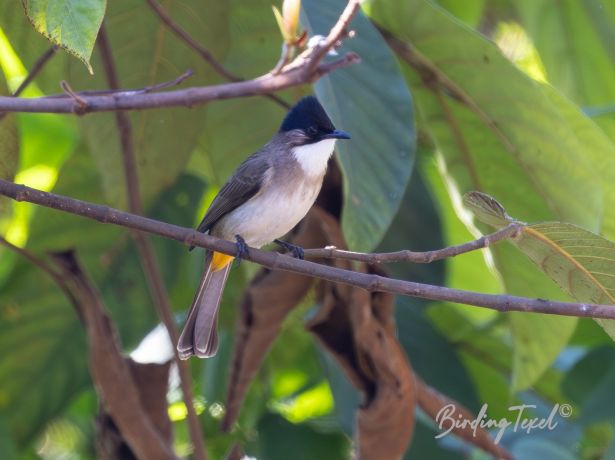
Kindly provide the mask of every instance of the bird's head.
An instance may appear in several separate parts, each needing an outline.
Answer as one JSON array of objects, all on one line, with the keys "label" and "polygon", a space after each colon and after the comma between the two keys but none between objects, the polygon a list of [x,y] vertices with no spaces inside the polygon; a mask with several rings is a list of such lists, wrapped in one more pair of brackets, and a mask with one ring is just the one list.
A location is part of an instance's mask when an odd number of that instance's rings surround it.
[{"label": "bird's head", "polygon": [[291,136],[293,144],[297,146],[302,145],[315,144],[324,141],[329,141],[326,143],[334,143],[336,139],[350,139],[350,137],[346,132],[336,129],[322,106],[314,96],[308,96],[301,99],[289,112],[282,123],[279,133],[287,133]]}]

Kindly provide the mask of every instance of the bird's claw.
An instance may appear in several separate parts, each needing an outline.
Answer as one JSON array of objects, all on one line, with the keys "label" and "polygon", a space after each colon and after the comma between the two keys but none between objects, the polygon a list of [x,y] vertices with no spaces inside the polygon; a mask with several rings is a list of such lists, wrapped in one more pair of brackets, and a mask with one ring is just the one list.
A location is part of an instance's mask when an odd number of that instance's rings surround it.
[{"label": "bird's claw", "polygon": [[274,242],[291,253],[293,257],[302,260],[304,259],[304,249],[301,247],[281,240],[276,239]]},{"label": "bird's claw", "polygon": [[236,254],[237,266],[239,267],[241,263],[241,261],[244,257],[249,255],[249,253],[248,246],[243,238],[239,235],[235,235],[236,243],[236,247],[237,249]]}]

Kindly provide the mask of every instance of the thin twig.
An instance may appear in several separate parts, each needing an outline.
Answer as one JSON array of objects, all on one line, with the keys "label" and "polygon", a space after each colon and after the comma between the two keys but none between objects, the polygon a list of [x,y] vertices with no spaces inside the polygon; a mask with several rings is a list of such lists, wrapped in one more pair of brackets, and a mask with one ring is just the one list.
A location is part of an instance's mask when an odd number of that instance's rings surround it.
[{"label": "thin twig", "polygon": [[[193,75],[193,71],[189,68],[187,71],[172,80],[151,85],[140,88],[115,90],[89,90],[81,91],[72,94],[77,94],[82,97],[95,96],[108,96],[119,97],[130,96],[138,94],[144,94],[160,90],[166,88],[179,85]],[[74,97],[66,93],[44,96],[44,99],[63,99]]]},{"label": "thin twig", "polygon": [[[133,236],[136,243],[142,266],[150,289],[150,293],[160,317],[168,332],[173,344],[177,344],[178,336],[168,295],[151,242],[146,234],[134,232]],[[116,122],[119,131],[126,190],[130,211],[142,215],[143,209],[139,188],[139,183],[131,124],[127,112],[115,112]],[[191,381],[186,363],[180,359],[174,346],[174,358],[179,370],[180,380],[184,401],[187,409],[187,419],[191,438],[194,450],[194,457],[198,460],[205,460],[206,456],[202,432],[193,403]],[[120,86],[104,24],[100,28],[97,43],[101,52],[101,58],[108,84],[111,89],[116,89]]]},{"label": "thin twig", "polygon": [[174,86],[178,86],[195,73],[190,69],[185,72],[173,80],[165,82],[160,83],[146,87],[139,91],[145,93],[155,91],[166,88]]},{"label": "thin twig", "polygon": [[408,250],[402,250],[393,252],[377,253],[361,253],[338,249],[332,246],[321,249],[307,249],[303,251],[306,258],[326,258],[351,260],[373,264],[398,262],[429,263],[439,260],[456,256],[479,249],[485,248],[502,240],[512,238],[518,235],[522,228],[523,224],[515,222],[495,232],[472,241],[458,245],[436,250],[420,252],[416,252]]},{"label": "thin twig", "polygon": [[0,236],[0,243],[6,247],[19,255],[23,257],[46,273],[55,281],[62,281],[59,273],[54,270],[43,260],[39,258],[26,249],[17,246],[8,241],[4,237]]},{"label": "thin twig", "polygon": [[54,56],[59,46],[54,45],[49,48],[36,60],[27,76],[21,83],[17,89],[13,92],[13,97],[19,96],[36,77],[44,67],[49,60]]},{"label": "thin twig", "polygon": [[58,286],[64,293],[68,299],[73,303],[76,301],[74,296],[68,287],[66,281],[63,277],[62,274],[53,269],[49,264],[29,251],[23,248],[17,246],[8,241],[4,237],[0,236],[0,243],[9,249],[27,260],[47,274]]},{"label": "thin twig", "polygon": [[[230,72],[219,62],[216,59],[211,52],[200,44],[173,20],[156,0],[146,0],[151,8],[168,28],[188,46],[198,53],[215,71],[228,80],[232,82],[244,81],[245,80]],[[290,105],[278,96],[271,94],[263,95],[285,108],[290,108]]]},{"label": "thin twig", "polygon": [[[347,26],[360,7],[358,0],[351,0],[325,40],[312,49],[308,56],[300,55],[277,75],[267,74],[250,80],[200,87],[194,87],[158,93],[136,94],[119,91],[115,93],[89,96],[82,93],[74,93],[81,98],[81,102],[64,97],[23,98],[0,97],[0,111],[46,113],[71,113],[81,115],[95,112],[137,110],[172,107],[192,107],[209,101],[269,94],[284,89],[314,82],[324,75],[343,66],[350,65],[358,61],[357,54],[349,53],[333,63],[322,63],[322,59],[335,44],[347,34]],[[86,104],[84,109],[82,101]]]},{"label": "thin twig", "polygon": [[[372,291],[387,292],[426,299],[459,303],[492,309],[502,312],[517,311],[551,314],[569,316],[615,319],[615,306],[586,303],[576,303],[527,298],[515,296],[486,294],[383,277],[378,275],[361,273],[298,259],[275,252],[269,252],[249,247],[249,253],[243,258],[272,269],[279,269],[349,285]],[[188,246],[197,246],[230,255],[236,255],[236,247],[235,243],[204,234],[191,229],[132,214],[108,207],[38,190],[0,179],[0,193],[17,201],[25,201],[71,213],[102,222],[126,227],[176,240]]]},{"label": "thin twig", "polygon": [[78,114],[86,113],[85,112],[89,104],[79,95],[74,91],[65,80],[60,81],[60,86],[67,96],[72,99],[75,103],[73,107],[74,112]]},{"label": "thin twig", "polygon": [[309,60],[304,70],[306,74],[310,74],[314,72],[319,64],[328,52],[334,48],[340,41],[347,37],[350,31],[348,27],[351,21],[360,8],[360,0],[350,0],[336,23],[331,29],[327,37],[316,45],[313,49]]}]

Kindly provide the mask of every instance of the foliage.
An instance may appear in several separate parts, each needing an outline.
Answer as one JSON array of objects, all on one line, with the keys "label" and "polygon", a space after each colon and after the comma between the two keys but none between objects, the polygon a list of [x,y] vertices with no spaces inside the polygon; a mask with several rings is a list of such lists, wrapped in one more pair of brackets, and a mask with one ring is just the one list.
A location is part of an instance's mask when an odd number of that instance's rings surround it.
[{"label": "foliage", "polygon": [[[531,223],[514,245],[504,241],[491,249],[428,265],[395,264],[388,267],[395,277],[476,291],[613,304],[615,217],[615,87],[612,39],[615,35],[615,1],[555,2],[528,0],[500,1],[370,0],[351,24],[357,37],[345,41],[339,52],[356,51],[363,62],[328,74],[310,87],[293,88],[277,94],[289,104],[311,91],[320,98],[337,126],[351,133],[353,140],[340,145],[336,157],[342,176],[343,202],[327,204],[339,210],[345,239],[352,250],[424,250],[458,244],[491,230],[479,213],[475,222],[460,196],[475,189],[495,197],[514,218]],[[512,418],[508,406],[533,403],[535,415],[548,412],[555,403],[571,403],[574,413],[553,431],[509,432],[500,443],[520,459],[606,458],[615,451],[615,410],[610,393],[614,380],[613,324],[586,319],[522,313],[504,315],[465,306],[398,297],[396,319],[398,339],[417,375],[432,387],[477,413],[486,402],[490,418]],[[245,263],[233,271],[222,305],[220,354],[211,360],[190,362],[210,458],[223,458],[236,441],[258,459],[298,458],[344,458],[349,454],[359,396],[330,355],[301,325],[315,313],[313,293],[283,323],[272,348],[249,387],[232,434],[221,433],[238,303],[256,268]],[[0,246],[0,458],[93,458],[94,429],[89,422],[98,409],[88,373],[86,343],[77,317],[62,291],[33,264]],[[104,16],[122,88],[140,88],[175,78],[190,68],[195,72],[186,84],[200,87],[225,80],[163,25],[143,0],[104,1],[0,0],[0,63],[9,91],[14,91],[39,56],[51,45],[43,35],[69,52],[59,51],[30,85],[25,96],[56,94],[63,79],[75,90],[100,90],[108,88],[95,41]],[[192,227],[231,171],[275,132],[286,109],[263,97],[218,101],[196,108],[131,112],[141,191],[148,217]],[[121,152],[113,114],[94,114],[76,119],[63,115],[10,114],[0,119],[0,176],[70,196],[126,208]],[[158,324],[133,242],[127,231],[46,209],[0,200],[0,234],[43,259],[49,252],[74,248],[98,287],[128,353]],[[161,2],[172,18],[234,74],[248,79],[268,72],[277,63],[283,38],[268,0],[174,0]],[[198,283],[203,256],[171,241],[153,241],[180,324]],[[436,440],[435,424],[420,414],[407,458],[482,458],[478,448],[452,437]],[[344,1],[303,0],[300,25],[311,35],[326,33],[345,5]],[[178,453],[189,452],[183,405],[173,390],[169,396]]]}]

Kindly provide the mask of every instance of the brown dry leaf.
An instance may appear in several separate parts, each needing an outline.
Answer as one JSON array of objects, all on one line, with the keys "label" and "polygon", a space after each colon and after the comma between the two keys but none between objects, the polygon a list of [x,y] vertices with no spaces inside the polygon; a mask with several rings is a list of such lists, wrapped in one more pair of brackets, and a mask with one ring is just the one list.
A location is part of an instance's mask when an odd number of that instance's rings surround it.
[{"label": "brown dry leaf", "polygon": [[[173,439],[172,424],[169,418],[167,396],[171,361],[163,364],[151,363],[138,363],[129,358],[125,358],[134,382],[139,391],[140,399],[144,410],[158,432],[170,446]],[[100,412],[96,418],[96,447],[98,456],[103,459],[136,459],[111,417],[105,410],[104,405],[100,404]]]},{"label": "brown dry leaf", "polygon": [[[416,396],[414,375],[404,352],[395,335],[394,314],[394,297],[386,293],[372,293],[346,285],[322,282],[319,291],[320,309],[316,316],[308,323],[308,327],[318,338],[325,347],[338,361],[350,380],[364,394],[364,401],[357,414],[357,428],[356,451],[358,459],[396,460],[401,458],[407,450],[413,433]],[[340,248],[345,247],[338,221],[328,215],[322,222],[330,243]],[[381,269],[360,264],[357,270],[383,274]],[[349,261],[335,260],[335,266],[348,269],[352,268]]]},{"label": "brown dry leaf", "polygon": [[[463,416],[458,421],[464,420],[471,421],[477,417],[472,412],[459,403],[440,393],[436,390],[417,377],[416,379],[417,397],[418,404],[429,417],[436,421],[437,414],[447,405],[453,405],[455,408],[455,414],[460,414]],[[504,459],[509,460],[513,458],[511,454],[495,443],[488,432],[478,425],[475,432],[468,423],[466,427],[461,428],[457,426],[453,428],[452,432],[459,437],[476,446],[490,453],[497,459]],[[443,424],[442,429],[444,430],[449,429],[450,425]]]},{"label": "brown dry leaf", "polygon": [[[273,271],[262,268],[252,280],[243,297],[240,307],[240,316],[236,325],[235,342],[229,380],[225,415],[221,425],[223,430],[229,430],[236,419],[249,384],[260,367],[265,355],[278,334],[282,323],[290,311],[294,309],[308,292],[313,283],[313,278],[282,271]],[[315,205],[309,213],[292,239],[292,243],[304,247],[322,247],[327,244],[321,227],[323,216],[327,214]]]},{"label": "brown dry leaf", "polygon": [[[71,250],[52,254],[52,259],[59,271],[57,278],[61,286],[67,294],[79,316],[85,329],[88,341],[90,373],[105,412],[108,416],[115,430],[115,435],[109,431],[111,443],[99,444],[99,456],[106,459],[117,458],[131,458],[128,453],[136,458],[145,458],[153,460],[177,460],[172,448],[170,424],[166,410],[166,380],[155,389],[149,388],[152,392],[146,392],[136,384],[142,383],[144,376],[124,357],[114,323],[108,315],[104,304],[96,288],[77,260],[75,252]],[[147,367],[160,378],[161,373],[168,376],[168,367]],[[112,450],[113,446],[125,445],[126,448],[119,449],[119,457],[114,456],[118,451]],[[156,395],[160,397],[159,401],[150,400]],[[155,419],[150,418],[155,413]],[[162,421],[159,417],[167,419]]]}]

